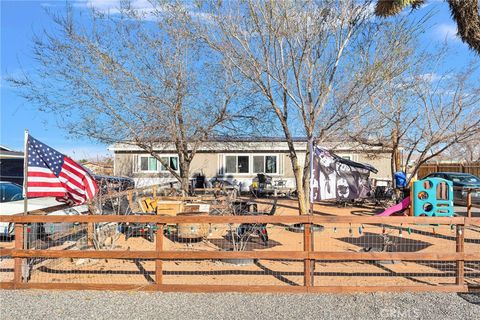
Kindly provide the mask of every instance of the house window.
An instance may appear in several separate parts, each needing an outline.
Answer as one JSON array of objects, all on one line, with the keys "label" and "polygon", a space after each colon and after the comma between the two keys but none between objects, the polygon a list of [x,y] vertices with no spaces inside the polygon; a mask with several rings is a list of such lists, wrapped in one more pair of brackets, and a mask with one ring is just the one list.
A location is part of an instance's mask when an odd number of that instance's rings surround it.
[{"label": "house window", "polygon": [[267,156],[260,155],[256,155],[254,156],[253,157],[253,172],[256,173],[265,173],[274,174],[278,172],[277,169],[277,165],[278,159],[277,161],[277,156],[273,155]]},{"label": "house window", "polygon": [[171,156],[169,157],[161,157],[161,161],[162,160],[159,164],[161,169],[159,170],[162,171],[168,171],[167,167],[163,163],[168,164],[169,167],[176,171],[178,170],[178,157],[176,156]]},{"label": "house window", "polygon": [[253,156],[253,172],[256,173],[264,173],[265,171],[265,163],[264,156]]},{"label": "house window", "polygon": [[225,157],[225,173],[235,174],[236,173],[249,173],[249,156],[234,156],[230,155]]},{"label": "house window", "polygon": [[249,173],[249,157],[247,156],[238,156],[237,159],[237,172],[240,173]]},{"label": "house window", "polygon": [[140,166],[140,170],[143,171],[157,171],[157,160],[153,157],[149,156],[151,157],[144,156],[146,157],[141,157]]},{"label": "house window", "polygon": [[278,174],[278,155],[263,155],[252,154],[248,155],[226,155],[224,159],[224,174],[254,174],[259,173],[274,174]]},{"label": "house window", "polygon": [[226,165],[225,172],[228,173],[236,173],[236,165],[237,157],[235,156],[226,156]]},{"label": "house window", "polygon": [[176,171],[178,170],[178,156],[169,156],[161,157],[162,162],[158,161],[155,157],[151,156],[140,156],[140,171],[147,172],[168,172],[167,167],[163,163],[167,164]]}]

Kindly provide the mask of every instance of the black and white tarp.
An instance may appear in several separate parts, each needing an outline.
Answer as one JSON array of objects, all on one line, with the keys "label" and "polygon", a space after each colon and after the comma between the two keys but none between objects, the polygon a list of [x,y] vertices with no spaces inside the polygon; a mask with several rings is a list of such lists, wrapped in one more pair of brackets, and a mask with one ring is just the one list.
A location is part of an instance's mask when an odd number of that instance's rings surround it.
[{"label": "black and white tarp", "polygon": [[312,159],[311,198],[312,202],[329,199],[338,199],[336,200],[364,198],[369,196],[371,189],[369,178],[370,172],[378,172],[375,168],[367,164],[358,163],[347,159],[342,158],[327,150],[314,146]]}]

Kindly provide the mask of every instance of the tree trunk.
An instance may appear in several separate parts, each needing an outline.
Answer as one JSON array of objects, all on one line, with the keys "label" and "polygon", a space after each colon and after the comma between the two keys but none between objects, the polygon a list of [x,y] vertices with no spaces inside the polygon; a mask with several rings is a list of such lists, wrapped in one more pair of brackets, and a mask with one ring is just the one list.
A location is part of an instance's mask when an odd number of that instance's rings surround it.
[{"label": "tree trunk", "polygon": [[394,150],[392,150],[391,155],[390,165],[391,167],[391,177],[392,185],[395,189],[396,187],[394,175],[395,171],[395,167],[396,151]]},{"label": "tree trunk", "polygon": [[286,138],[289,151],[289,156],[291,161],[292,167],[294,173],[298,202],[299,210],[300,215],[308,214],[308,199],[304,185],[303,176],[303,171],[299,164],[292,137],[290,135],[286,122],[281,120],[282,124]]},{"label": "tree trunk", "polygon": [[400,163],[399,142],[399,129],[400,124],[397,122],[395,127],[392,132],[391,139],[392,150],[391,153],[391,177],[392,185],[395,189],[397,187],[396,184],[394,174],[400,170]]},{"label": "tree trunk", "polygon": [[186,161],[185,161],[180,164],[180,187],[183,196],[188,196],[190,182],[189,184],[189,171],[190,163]]},{"label": "tree trunk", "polygon": [[311,206],[310,199],[310,183],[311,171],[310,173],[311,167],[311,160],[310,147],[307,147],[307,148],[304,165],[303,170],[303,174],[302,178],[303,188],[304,194],[305,196],[303,200],[305,208],[305,214],[309,214],[311,209],[310,206]]},{"label": "tree trunk", "polygon": [[402,169],[401,164],[402,160],[401,159],[401,154],[397,144],[395,148],[395,153],[396,151],[395,158],[395,171],[401,171]]},{"label": "tree trunk", "polygon": [[299,209],[299,214],[301,215],[308,214],[308,199],[305,188],[304,189],[303,178],[303,174],[301,169],[298,163],[298,159],[296,158],[292,158],[292,163],[294,174],[297,192],[298,201]]}]

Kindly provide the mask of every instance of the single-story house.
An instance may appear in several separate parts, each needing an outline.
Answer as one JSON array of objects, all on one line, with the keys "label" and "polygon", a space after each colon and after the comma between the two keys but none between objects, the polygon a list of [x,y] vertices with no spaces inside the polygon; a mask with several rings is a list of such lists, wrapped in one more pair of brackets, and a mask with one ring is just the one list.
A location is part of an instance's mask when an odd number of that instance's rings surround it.
[{"label": "single-story house", "polygon": [[[284,139],[272,138],[240,138],[236,139],[216,139],[203,143],[197,152],[191,164],[190,171],[191,178],[201,173],[208,179],[226,180],[241,185],[242,189],[247,191],[257,173],[264,173],[270,176],[275,180],[284,180],[286,186],[294,188],[295,182],[287,144]],[[143,186],[176,181],[169,171],[157,160],[139,147],[125,143],[116,143],[108,148],[114,153],[114,175],[133,177],[137,186]],[[390,163],[390,154],[375,147],[368,148],[355,146],[353,143],[343,142],[322,144],[322,147],[332,150],[338,155],[354,161],[372,164],[379,172],[370,176],[379,180],[391,180]],[[178,157],[172,143],[159,143],[155,151],[160,154],[169,162],[171,167],[178,167]],[[300,162],[303,163],[308,145],[306,139],[297,138],[294,142]]]}]

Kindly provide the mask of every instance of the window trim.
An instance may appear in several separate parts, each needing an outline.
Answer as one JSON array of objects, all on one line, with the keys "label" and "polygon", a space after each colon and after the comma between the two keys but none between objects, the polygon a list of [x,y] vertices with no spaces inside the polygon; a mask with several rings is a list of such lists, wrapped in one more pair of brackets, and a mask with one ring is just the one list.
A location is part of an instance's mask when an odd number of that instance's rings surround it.
[{"label": "window trim", "polygon": [[[241,175],[246,176],[250,175],[251,167],[252,166],[250,154],[240,153],[238,154],[224,154],[223,165],[224,170],[223,174],[224,176],[231,175]],[[248,157],[248,171],[247,173],[243,173],[235,172],[236,173],[227,172],[227,164],[226,166],[227,161],[227,157],[230,157],[228,156],[233,156],[236,158],[236,162],[235,167],[237,171],[238,169],[238,157],[241,156]]]},{"label": "window trim", "polygon": [[[234,175],[237,176],[254,176],[258,174],[253,171],[253,156],[263,156],[264,160],[264,167],[265,165],[265,156],[272,156],[276,158],[276,173],[268,173],[262,172],[268,175],[277,176],[281,175],[280,172],[280,161],[281,153],[223,153],[223,160],[221,164],[220,164],[223,168],[223,170],[219,170],[219,172],[222,171],[222,176]],[[249,166],[248,173],[232,173],[226,172],[227,166],[226,167],[227,157],[234,156],[236,157],[236,168],[238,165],[238,156],[248,156],[249,160]]]},{"label": "window trim", "polygon": [[[142,158],[147,158],[147,166],[149,169],[150,165],[149,167],[150,162],[149,158],[150,158],[154,157],[150,155],[139,155],[138,160],[138,172],[145,173],[151,173],[158,172],[155,170],[143,170],[142,167]],[[158,169],[158,164],[157,167]]]},{"label": "window trim", "polygon": [[[156,159],[157,163],[157,170],[142,170],[141,168],[141,164],[142,158],[156,158],[148,154],[141,154],[139,155],[138,156],[138,164],[137,168],[138,168],[137,172],[140,173],[171,173],[168,169],[164,170],[161,170],[162,166],[163,166],[161,162],[157,159]],[[170,164],[170,158],[175,157],[173,158],[177,158],[177,163],[178,167],[176,171],[174,172],[179,172],[179,164],[178,155],[172,154],[160,154],[160,157],[168,157],[169,159],[168,160]]]},{"label": "window trim", "polygon": [[[252,166],[251,171],[253,175],[255,175],[259,173],[263,173],[267,175],[278,175],[280,174],[279,165],[279,158],[280,158],[279,154],[265,154],[261,153],[263,154],[253,154],[251,155],[252,161]],[[262,156],[263,158],[263,160],[264,172],[254,172],[253,163],[253,157],[255,156]],[[267,173],[266,170],[266,158],[267,156],[271,156],[275,157],[276,161],[275,159],[276,164],[275,167],[276,169],[274,173]]]}]

